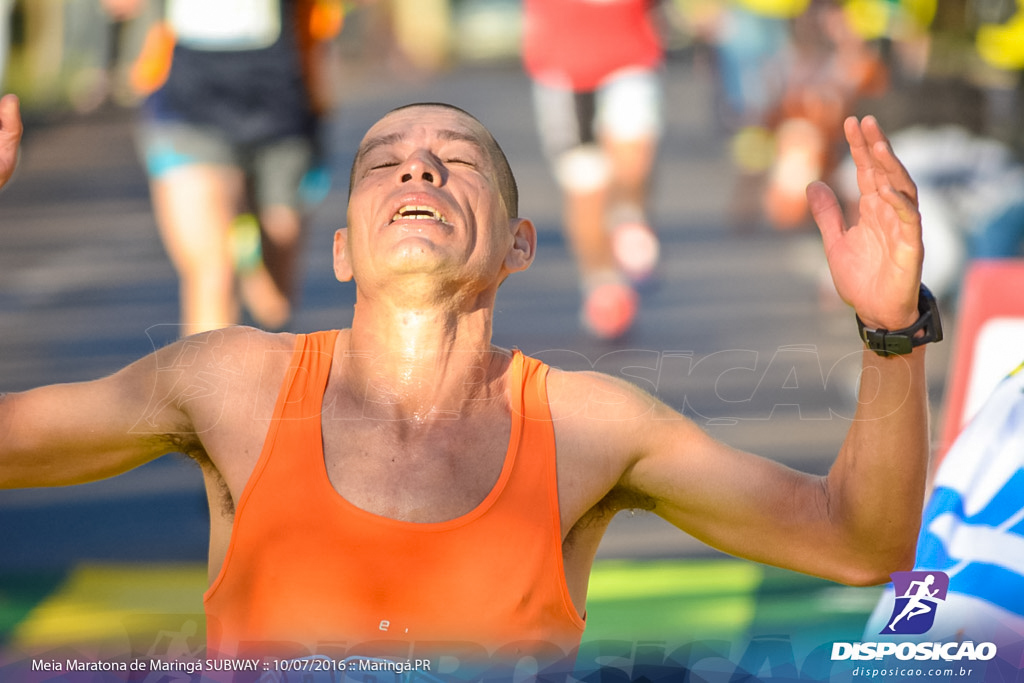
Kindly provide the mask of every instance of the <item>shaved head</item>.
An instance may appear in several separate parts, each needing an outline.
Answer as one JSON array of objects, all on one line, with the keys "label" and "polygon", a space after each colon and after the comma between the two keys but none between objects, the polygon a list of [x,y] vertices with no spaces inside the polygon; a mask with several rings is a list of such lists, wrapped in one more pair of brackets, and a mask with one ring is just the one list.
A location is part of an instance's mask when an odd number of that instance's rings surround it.
[{"label": "shaved head", "polygon": [[[473,121],[482,133],[479,140],[475,140],[487,153],[490,158],[495,170],[502,201],[510,217],[518,217],[518,187],[509,163],[502,149],[488,129],[473,115],[458,107],[446,103],[430,102],[407,104],[387,112],[381,120],[391,114],[401,111],[416,108],[439,108],[457,112]],[[366,151],[361,143],[353,162],[350,172],[349,197],[354,184],[356,167]]]}]

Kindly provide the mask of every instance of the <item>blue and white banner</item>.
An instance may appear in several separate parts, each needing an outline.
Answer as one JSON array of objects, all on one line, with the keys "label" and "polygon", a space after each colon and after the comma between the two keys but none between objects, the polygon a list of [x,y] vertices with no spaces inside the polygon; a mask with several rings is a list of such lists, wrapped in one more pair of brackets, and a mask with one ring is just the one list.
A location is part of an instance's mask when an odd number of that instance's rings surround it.
[{"label": "blue and white banner", "polygon": [[[955,442],[936,473],[933,489],[924,513],[915,566],[916,571],[938,570],[949,577],[948,593],[929,630],[928,640],[954,639],[1008,643],[1024,640],[1024,364],[1004,379]],[[891,588],[884,593],[865,633],[878,634],[884,630],[897,596]]]}]

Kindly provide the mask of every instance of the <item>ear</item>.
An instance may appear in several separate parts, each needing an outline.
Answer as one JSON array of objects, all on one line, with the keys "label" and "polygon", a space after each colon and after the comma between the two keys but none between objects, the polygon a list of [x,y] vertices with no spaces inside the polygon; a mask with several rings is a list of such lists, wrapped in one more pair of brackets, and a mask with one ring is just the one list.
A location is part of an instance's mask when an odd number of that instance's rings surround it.
[{"label": "ear", "polygon": [[510,273],[522,271],[528,268],[532,263],[536,254],[537,240],[536,229],[531,220],[524,218],[511,218],[510,223],[510,230],[513,236],[513,244],[505,259],[505,266]]},{"label": "ear", "polygon": [[347,228],[342,228],[335,231],[333,246],[333,264],[335,276],[340,282],[347,282],[353,280],[353,271],[348,252],[347,233]]}]

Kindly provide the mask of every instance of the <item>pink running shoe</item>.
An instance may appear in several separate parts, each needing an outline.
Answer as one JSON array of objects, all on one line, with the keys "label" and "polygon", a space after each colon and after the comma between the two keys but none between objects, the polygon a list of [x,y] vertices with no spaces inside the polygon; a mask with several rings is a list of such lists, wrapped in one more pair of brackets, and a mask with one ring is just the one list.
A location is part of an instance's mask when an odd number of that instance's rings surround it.
[{"label": "pink running shoe", "polygon": [[607,282],[592,288],[586,293],[581,313],[582,323],[588,332],[601,339],[616,339],[625,334],[631,327],[636,315],[638,307],[637,293],[628,284],[621,282]]},{"label": "pink running shoe", "polygon": [[612,247],[615,258],[622,271],[635,283],[642,283],[648,280],[653,274],[660,256],[660,243],[653,230],[646,224],[639,222],[624,222],[615,226],[612,235]]}]

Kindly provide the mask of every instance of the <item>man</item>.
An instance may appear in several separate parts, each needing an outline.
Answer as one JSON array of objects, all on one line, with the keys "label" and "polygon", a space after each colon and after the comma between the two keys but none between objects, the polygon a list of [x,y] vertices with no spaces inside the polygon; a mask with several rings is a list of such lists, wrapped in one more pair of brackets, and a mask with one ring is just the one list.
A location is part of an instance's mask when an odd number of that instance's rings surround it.
[{"label": "man", "polygon": [[[596,373],[562,372],[490,344],[496,292],[505,277],[528,268],[534,257],[537,233],[529,220],[517,216],[517,190],[503,153],[483,125],[460,109],[425,103],[387,113],[363,138],[353,165],[347,227],[335,234],[334,265],[338,279],[356,281],[357,297],[351,329],[307,335],[274,334],[238,327],[206,332],[166,346],[107,378],[6,395],[0,402],[0,487],[56,486],[112,476],[174,450],[190,454],[203,468],[211,515],[207,631],[210,650],[230,656],[243,652],[386,654],[403,657],[474,642],[482,657],[562,656],[577,646],[583,629],[588,576],[600,538],[617,510],[640,507],[652,511],[714,546],[743,557],[854,584],[876,584],[912,562],[929,456],[923,347],[884,357],[866,349],[859,410],[828,477],[809,476],[716,442],[687,419],[626,382]],[[819,183],[808,190],[838,290],[870,329],[902,330],[918,320],[921,231],[912,181],[892,153],[876,121],[846,121],[846,134],[861,174],[860,224],[847,229],[832,191]]]}]

